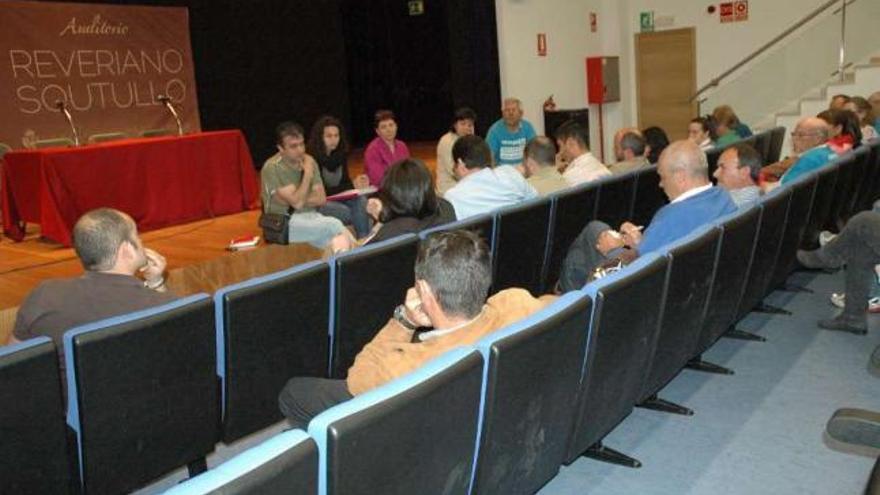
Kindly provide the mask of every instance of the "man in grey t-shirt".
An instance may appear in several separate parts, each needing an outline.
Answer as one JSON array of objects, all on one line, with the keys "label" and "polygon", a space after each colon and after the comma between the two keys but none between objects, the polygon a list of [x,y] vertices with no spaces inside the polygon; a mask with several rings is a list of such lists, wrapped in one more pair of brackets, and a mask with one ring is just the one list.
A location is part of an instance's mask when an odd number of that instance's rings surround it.
[{"label": "man in grey t-shirt", "polygon": [[726,149],[720,156],[717,163],[717,167],[713,175],[717,180],[719,186],[727,190],[738,208],[742,208],[755,202],[761,197],[761,190],[757,183],[760,172],[763,165],[763,161],[760,155],[754,148],[747,144],[738,143]]}]

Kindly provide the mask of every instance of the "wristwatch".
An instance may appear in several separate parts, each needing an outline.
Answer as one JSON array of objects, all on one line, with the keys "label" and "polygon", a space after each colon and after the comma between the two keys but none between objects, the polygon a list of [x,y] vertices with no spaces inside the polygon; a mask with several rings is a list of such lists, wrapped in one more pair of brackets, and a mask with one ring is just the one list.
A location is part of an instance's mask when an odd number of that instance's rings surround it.
[{"label": "wristwatch", "polygon": [[405,308],[403,304],[399,304],[395,309],[393,313],[393,319],[397,321],[401,325],[406,328],[413,331],[417,329],[418,325],[414,324],[406,317]]}]

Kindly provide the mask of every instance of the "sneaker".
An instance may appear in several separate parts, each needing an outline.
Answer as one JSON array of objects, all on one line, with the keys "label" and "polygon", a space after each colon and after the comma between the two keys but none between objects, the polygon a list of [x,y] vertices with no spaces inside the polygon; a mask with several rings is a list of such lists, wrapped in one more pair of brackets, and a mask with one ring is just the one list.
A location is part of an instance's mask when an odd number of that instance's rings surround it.
[{"label": "sneaker", "polygon": [[819,236],[819,243],[822,248],[832,240],[837,237],[837,234],[832,233],[829,231],[822,231]]},{"label": "sneaker", "polygon": [[[833,306],[840,308],[845,308],[845,293],[832,293],[830,297],[830,301]],[[869,299],[868,304],[868,313],[880,313],[880,296]]]},{"label": "sneaker", "polygon": [[880,297],[874,297],[870,299],[869,298],[869,302],[868,311],[870,313],[880,313]]},{"label": "sneaker", "polygon": [[857,335],[863,335],[867,334],[867,326],[863,316],[861,320],[840,315],[834,318],[825,320],[821,320],[817,323],[819,327],[827,330],[847,332]]}]

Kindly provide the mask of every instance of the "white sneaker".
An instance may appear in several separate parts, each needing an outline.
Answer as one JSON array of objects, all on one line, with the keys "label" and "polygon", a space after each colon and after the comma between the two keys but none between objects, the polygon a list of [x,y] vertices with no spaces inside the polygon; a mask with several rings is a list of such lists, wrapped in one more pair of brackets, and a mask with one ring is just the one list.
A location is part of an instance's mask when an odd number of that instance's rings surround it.
[{"label": "white sneaker", "polygon": [[819,242],[820,246],[824,246],[832,240],[837,237],[837,234],[832,233],[829,231],[822,231],[819,236]]},{"label": "white sneaker", "polygon": [[[831,304],[839,308],[844,308],[845,304],[845,293],[831,293],[830,300]],[[874,297],[869,299],[868,306],[868,313],[880,313],[880,297]]]}]

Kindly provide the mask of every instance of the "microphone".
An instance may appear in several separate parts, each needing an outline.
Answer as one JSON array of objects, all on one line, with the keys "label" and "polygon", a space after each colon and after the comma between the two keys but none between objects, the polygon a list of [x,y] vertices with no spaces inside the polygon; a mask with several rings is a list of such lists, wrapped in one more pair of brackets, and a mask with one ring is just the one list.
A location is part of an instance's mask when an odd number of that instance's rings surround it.
[{"label": "microphone", "polygon": [[66,107],[64,100],[56,100],[55,106],[64,116],[69,125],[72,132],[75,146],[79,146],[80,142],[77,130],[70,112]]},{"label": "microphone", "polygon": [[182,123],[176,110],[170,99],[171,98],[166,95],[161,94],[156,97],[157,101],[161,102],[168,110],[171,114],[175,120],[177,125],[178,131],[178,136],[183,136],[183,130]]},{"label": "microphone", "polygon": [[64,110],[65,108],[65,104],[63,100],[56,100],[55,105],[56,108],[60,110]]},{"label": "microphone", "polygon": [[162,102],[160,103],[166,104],[170,102],[170,98],[168,96],[159,94],[157,97],[157,101]]}]

